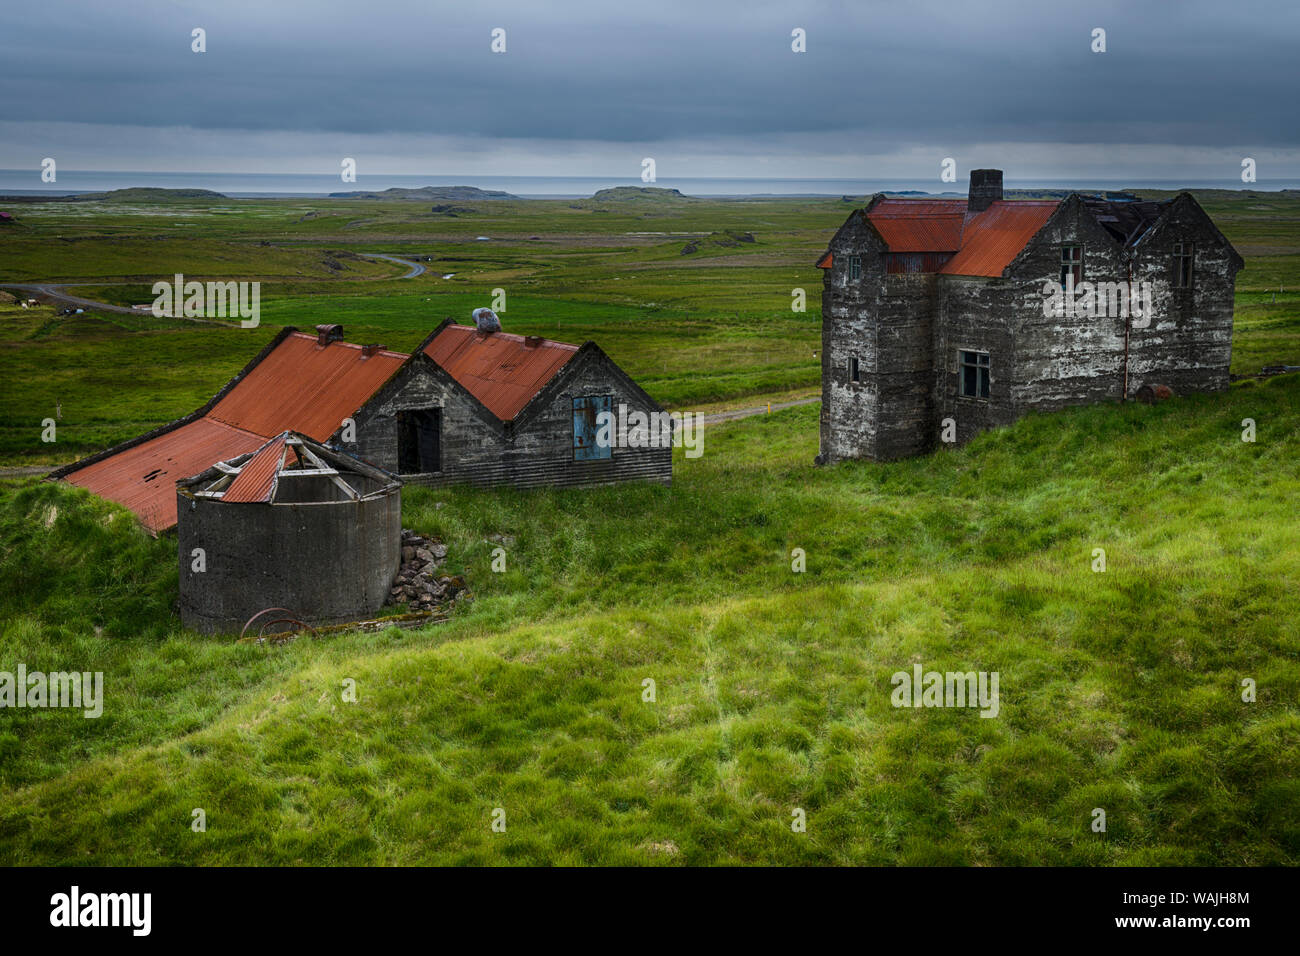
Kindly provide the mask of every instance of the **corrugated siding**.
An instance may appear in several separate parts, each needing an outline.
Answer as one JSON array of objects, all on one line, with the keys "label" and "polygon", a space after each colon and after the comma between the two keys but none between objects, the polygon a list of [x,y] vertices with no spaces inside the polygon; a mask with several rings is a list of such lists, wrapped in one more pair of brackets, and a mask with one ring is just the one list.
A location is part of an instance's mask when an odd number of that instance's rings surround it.
[{"label": "corrugated siding", "polygon": [[149,530],[157,533],[176,525],[176,481],[199,473],[216,462],[254,451],[266,441],[265,437],[206,418],[201,418],[66,475],[63,479],[101,497],[120,503],[135,513]]},{"label": "corrugated siding", "polygon": [[289,336],[257,365],[206,416],[269,437],[290,429],[322,442],[342,426],[343,419],[352,416],[404,362],[408,355],[384,350],[364,359],[361,346],[335,341],[326,346],[317,345],[317,337],[297,332]]},{"label": "corrugated siding", "polygon": [[531,459],[525,462],[508,459],[501,459],[466,467],[462,464],[452,473],[436,476],[403,476],[404,482],[433,486],[466,483],[481,487],[567,487],[615,484],[626,481],[655,481],[670,484],[672,476],[672,449],[644,449],[634,453],[618,449],[612,458],[596,461],[577,461],[567,458],[549,458]]},{"label": "corrugated siding", "polygon": [[449,325],[426,346],[424,351],[502,421],[511,421],[525,406],[577,352],[577,346],[545,340],[529,346],[522,336],[501,332],[483,333],[469,326]]}]

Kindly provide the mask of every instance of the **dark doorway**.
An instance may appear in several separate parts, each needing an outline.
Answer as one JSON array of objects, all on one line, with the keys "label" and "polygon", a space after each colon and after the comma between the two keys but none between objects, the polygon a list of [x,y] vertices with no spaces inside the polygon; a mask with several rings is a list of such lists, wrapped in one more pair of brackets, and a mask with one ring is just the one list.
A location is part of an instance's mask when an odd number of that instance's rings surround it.
[{"label": "dark doorway", "polygon": [[398,435],[398,474],[421,474],[441,471],[441,409],[406,410],[397,414]]}]

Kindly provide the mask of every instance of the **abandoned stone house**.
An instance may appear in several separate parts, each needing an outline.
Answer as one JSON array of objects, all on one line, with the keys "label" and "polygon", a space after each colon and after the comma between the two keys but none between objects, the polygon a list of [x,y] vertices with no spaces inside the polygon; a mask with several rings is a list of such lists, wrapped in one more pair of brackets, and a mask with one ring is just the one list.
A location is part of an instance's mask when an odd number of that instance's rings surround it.
[{"label": "abandoned stone house", "polygon": [[577,346],[499,331],[494,318],[492,326],[468,327],[446,320],[410,355],[377,346],[345,342],[340,325],[320,325],[314,335],[287,327],[203,407],[181,419],[51,473],[50,478],[74,484],[129,507],[154,534],[176,526],[176,483],[204,472],[217,462],[254,452],[275,436],[290,430],[399,476],[404,483],[526,487],[598,485],[631,480],[671,481],[671,446],[633,447],[621,441],[596,441],[599,413],[616,414],[621,406],[650,415],[664,410],[592,342]]},{"label": "abandoned stone house", "polygon": [[[819,464],[854,458],[886,460],[922,454],[949,440],[962,443],[986,428],[1010,423],[1025,412],[1131,398],[1144,386],[1164,385],[1179,393],[1219,390],[1228,386],[1235,277],[1244,262],[1193,197],[1185,192],[1163,202],[1101,198],[1074,193],[1062,200],[1004,200],[1001,170],[974,170],[967,199],[902,199],[877,196],[847,218],[823,256],[822,391]],[[1076,306],[1063,310],[1048,292],[1054,287]]]}]

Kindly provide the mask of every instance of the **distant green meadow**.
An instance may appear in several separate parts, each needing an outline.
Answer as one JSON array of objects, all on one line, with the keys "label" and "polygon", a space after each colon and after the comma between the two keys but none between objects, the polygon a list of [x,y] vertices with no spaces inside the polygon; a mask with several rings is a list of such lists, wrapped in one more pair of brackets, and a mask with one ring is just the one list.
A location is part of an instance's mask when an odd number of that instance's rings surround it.
[{"label": "distant green meadow", "polygon": [[[75,489],[28,478],[0,480],[0,669],[103,671],[106,703],[98,720],[65,710],[0,710],[0,864],[687,864],[1300,864],[1300,375],[1239,382],[1223,394],[1032,415],[960,448],[905,462],[817,466],[817,405],[707,427],[701,459],[675,458],[673,485],[565,490],[405,489],[404,524],[449,545],[448,568],[466,573],[475,597],[445,625],[252,646],[184,631],[176,615],[176,539],[148,537],[125,510]],[[444,315],[461,320],[504,288],[507,330],[598,344],[668,406],[756,405],[819,385],[820,275],[813,263],[854,204],[840,201],[455,202],[477,210],[448,218],[417,202],[216,201],[21,205],[0,233],[0,280],[81,282],[76,294],[123,304],[150,301],[151,282],[172,276],[263,280],[261,327],[252,330],[112,314],[61,315],[0,304],[0,465],[67,462],[198,407],[285,325],[343,322],[349,339],[412,349]],[[1300,362],[1300,198],[1213,193],[1198,197],[1248,263],[1238,279],[1233,372]],[[1000,711],[893,707],[891,676],[923,669],[1000,674]],[[348,256],[363,252],[435,256],[426,275],[406,281],[401,266]],[[510,535],[506,573],[490,572],[493,535]],[[63,413],[53,447],[39,437],[57,401]],[[791,312],[792,289],[806,290],[807,312]],[[207,832],[191,831],[192,809],[205,809]],[[357,703],[341,700],[343,680],[356,681]]]}]

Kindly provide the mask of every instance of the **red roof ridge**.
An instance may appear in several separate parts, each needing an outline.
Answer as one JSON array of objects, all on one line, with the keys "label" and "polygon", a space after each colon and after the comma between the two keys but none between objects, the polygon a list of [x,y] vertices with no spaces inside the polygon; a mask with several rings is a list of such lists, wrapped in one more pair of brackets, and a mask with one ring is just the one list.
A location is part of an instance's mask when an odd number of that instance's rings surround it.
[{"label": "red roof ridge", "polygon": [[453,322],[445,326],[438,334],[434,336],[430,343],[448,331],[455,330],[465,333],[481,335],[485,339],[489,337],[499,339],[505,339],[515,342],[525,342],[531,339],[538,339],[538,344],[552,347],[572,350],[576,352],[581,346],[554,340],[539,336],[530,336],[502,331],[481,332],[475,327]]},{"label": "red roof ridge", "polygon": [[[368,347],[365,343],[353,342],[337,339],[319,347],[323,348],[335,346],[342,346],[357,350],[362,350]],[[403,352],[386,348],[379,348],[376,353],[404,359],[409,357],[410,353]],[[317,335],[304,332],[296,329],[289,337],[305,338],[314,342],[320,341]]]},{"label": "red roof ridge", "polygon": [[426,342],[421,351],[444,370],[502,422],[512,421],[579,351],[579,346],[547,339],[497,331],[483,332],[474,327],[448,322]]}]

